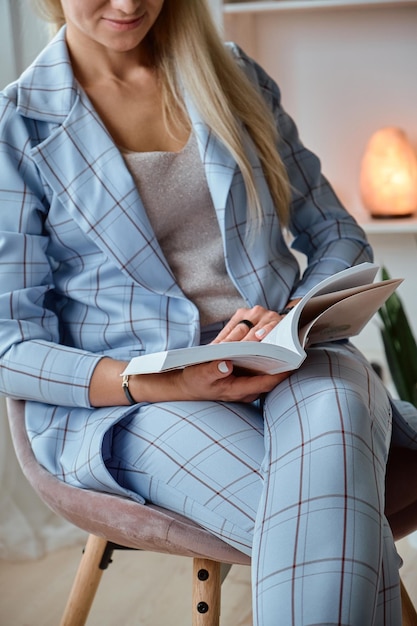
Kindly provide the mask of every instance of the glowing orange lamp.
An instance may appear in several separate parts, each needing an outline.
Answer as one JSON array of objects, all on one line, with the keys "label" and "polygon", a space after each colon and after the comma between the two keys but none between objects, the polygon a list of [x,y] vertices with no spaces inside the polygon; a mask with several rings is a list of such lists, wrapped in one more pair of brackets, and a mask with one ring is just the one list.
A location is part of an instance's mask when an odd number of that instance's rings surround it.
[{"label": "glowing orange lamp", "polygon": [[360,178],[360,191],[363,204],[373,217],[383,218],[404,217],[410,216],[417,211],[417,155],[403,130],[393,127],[387,127],[379,130],[373,134],[368,143],[362,160]]}]

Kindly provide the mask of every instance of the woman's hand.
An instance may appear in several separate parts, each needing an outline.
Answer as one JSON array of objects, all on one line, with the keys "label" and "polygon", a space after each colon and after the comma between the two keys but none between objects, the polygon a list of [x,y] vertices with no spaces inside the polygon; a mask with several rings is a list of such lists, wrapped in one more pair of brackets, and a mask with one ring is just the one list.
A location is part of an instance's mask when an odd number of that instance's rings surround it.
[{"label": "woman's hand", "polygon": [[[261,341],[279,322],[284,317],[277,312],[266,309],[258,305],[251,308],[239,308],[236,312],[218,335],[212,342],[217,343],[228,341]],[[289,302],[287,306],[293,307],[300,299]]]},{"label": "woman's hand", "polygon": [[131,376],[129,387],[135,399],[147,402],[155,402],[181,400],[197,401],[202,400],[233,402],[252,402],[263,394],[267,393],[288,376],[289,372],[274,375],[246,373],[240,370],[235,372],[231,361],[215,361],[191,366],[182,369],[158,374]]},{"label": "woman's hand", "polygon": [[270,391],[290,374],[287,372],[274,375],[246,373],[240,370],[237,374],[234,370],[233,365],[230,361],[216,361],[211,363],[188,367],[181,371],[181,380],[180,384],[193,400],[200,399],[234,402],[252,402],[262,395]]},{"label": "woman's hand", "polygon": [[[129,391],[136,402],[153,403],[175,401],[196,401],[200,400],[238,402],[252,402],[263,394],[272,390],[276,385],[287,377],[290,373],[284,373],[273,375],[244,373],[243,371],[233,371],[233,364],[229,361],[214,361],[191,366],[181,370],[176,370],[154,374],[134,375],[129,377]],[[96,367],[91,380],[90,389],[90,401],[92,406],[98,407],[107,406],[124,405],[128,403],[121,385],[121,374],[128,363],[104,357]]]}]

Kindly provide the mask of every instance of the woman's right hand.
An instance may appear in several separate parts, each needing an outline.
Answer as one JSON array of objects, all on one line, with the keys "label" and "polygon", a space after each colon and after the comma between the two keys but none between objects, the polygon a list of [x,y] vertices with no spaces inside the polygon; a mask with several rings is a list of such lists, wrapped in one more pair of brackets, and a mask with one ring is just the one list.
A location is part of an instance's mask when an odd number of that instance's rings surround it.
[{"label": "woman's right hand", "polygon": [[182,400],[194,401],[203,400],[234,402],[252,402],[262,395],[270,391],[290,374],[288,372],[272,375],[235,372],[231,361],[215,361],[191,366],[182,369],[158,374],[139,375],[130,377],[129,386],[133,396],[137,401],[154,402]]},{"label": "woman's right hand", "polygon": [[[143,402],[150,403],[176,401],[197,401],[201,400],[235,402],[252,402],[262,395],[270,391],[290,374],[287,372],[273,375],[246,373],[240,370],[234,370],[232,361],[215,361],[191,366],[183,369],[154,374],[134,375],[129,377],[129,392],[137,403]],[[90,401],[92,406],[96,407],[111,406],[127,404],[127,400],[121,385],[121,375],[127,364],[104,356],[96,367],[91,380],[90,389]]]}]

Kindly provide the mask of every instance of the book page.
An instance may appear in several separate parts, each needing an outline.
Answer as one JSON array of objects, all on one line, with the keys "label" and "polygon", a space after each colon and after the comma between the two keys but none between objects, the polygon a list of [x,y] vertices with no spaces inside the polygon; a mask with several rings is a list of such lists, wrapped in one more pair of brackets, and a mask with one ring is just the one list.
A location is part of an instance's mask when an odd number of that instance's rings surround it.
[{"label": "book page", "polygon": [[325,310],[329,308],[338,301],[343,301],[357,293],[366,292],[370,294],[366,297],[370,302],[371,308],[374,307],[375,311],[380,305],[376,306],[376,303],[379,302],[380,295],[373,295],[373,291],[381,289],[386,293],[390,295],[402,281],[398,279],[390,279],[390,280],[369,284],[362,285],[338,291],[321,294],[313,296],[305,305],[300,315],[299,324],[300,328],[306,326],[309,322],[313,320]]},{"label": "book page", "polygon": [[[305,327],[328,306],[339,300],[343,291],[348,290],[353,293],[360,289],[368,290],[372,286],[379,267],[372,263],[362,263],[362,264],[348,268],[328,277],[313,287],[264,339],[264,343],[274,343],[285,347],[300,354],[304,352],[304,345],[305,331],[300,338],[299,327]],[[301,324],[299,318],[305,316]],[[314,298],[315,304],[311,304]]]},{"label": "book page", "polygon": [[366,324],[370,320],[380,307],[402,281],[393,279],[389,281],[373,284],[354,292],[358,290],[348,290],[349,295],[330,306],[314,319],[301,326],[299,331],[301,344],[305,346],[328,341],[333,341],[358,335]]},{"label": "book page", "polygon": [[300,354],[303,353],[303,349],[299,339],[299,334],[298,332],[299,324],[298,320],[302,312],[301,301],[285,316],[281,319],[279,323],[275,326],[261,342],[262,343],[269,343],[282,346],[289,350],[294,351]]}]

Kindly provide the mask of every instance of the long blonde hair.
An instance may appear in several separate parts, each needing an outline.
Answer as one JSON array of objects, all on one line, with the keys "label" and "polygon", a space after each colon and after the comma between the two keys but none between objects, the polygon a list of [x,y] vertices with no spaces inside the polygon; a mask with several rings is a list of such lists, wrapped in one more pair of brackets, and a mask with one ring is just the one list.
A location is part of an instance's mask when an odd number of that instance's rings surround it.
[{"label": "long blonde hair", "polygon": [[[238,65],[222,40],[215,25],[206,0],[165,0],[161,13],[149,36],[151,41],[155,64],[159,72],[162,86],[164,114],[167,125],[174,119],[176,110],[180,112],[176,123],[187,118],[182,93],[182,87],[190,95],[202,118],[214,134],[228,149],[236,161],[242,174],[248,198],[249,214],[254,223],[259,223],[262,211],[253,171],[245,152],[243,128],[247,131],[257,150],[265,177],[279,217],[283,225],[288,223],[290,188],[286,170],[277,150],[278,135],[272,114],[261,96]],[[43,15],[59,29],[65,22],[60,0],[35,0],[39,6]]]}]

